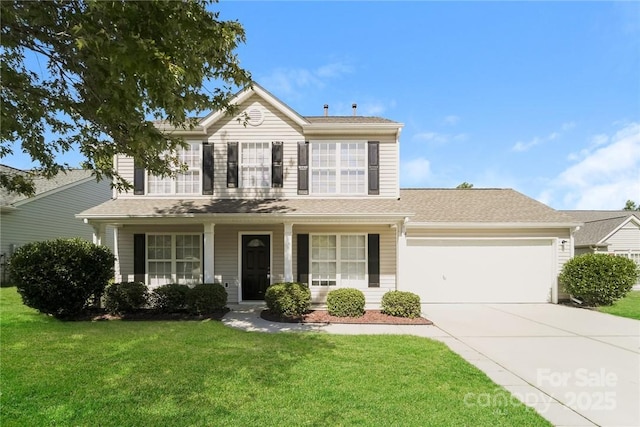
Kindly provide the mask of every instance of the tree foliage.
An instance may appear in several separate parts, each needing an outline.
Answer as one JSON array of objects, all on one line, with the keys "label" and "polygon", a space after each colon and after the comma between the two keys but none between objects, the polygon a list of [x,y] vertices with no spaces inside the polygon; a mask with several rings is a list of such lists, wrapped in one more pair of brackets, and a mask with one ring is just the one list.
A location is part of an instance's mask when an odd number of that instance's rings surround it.
[{"label": "tree foliage", "polygon": [[[39,164],[38,173],[49,178],[69,167],[56,161],[55,155],[77,147],[85,159],[82,166],[95,172],[98,178],[115,179],[117,188],[130,188],[131,184],[113,170],[112,160],[115,153],[131,156],[153,173],[165,176],[171,174],[180,164],[175,156],[166,158],[162,154],[183,144],[181,137],[162,133],[149,119],[163,120],[175,127],[188,129],[195,125],[195,120],[187,117],[208,110],[228,109],[230,99],[236,88],[250,84],[250,74],[240,66],[235,50],[245,39],[244,30],[238,21],[222,21],[217,14],[206,9],[213,1],[135,1],[56,0],[43,2],[0,1],[2,104],[0,127],[0,158],[16,151],[23,151]],[[34,193],[30,175],[0,173],[0,186],[25,194]],[[204,87],[209,82],[215,89]]]},{"label": "tree foliage", "polygon": [[474,185],[465,181],[457,186],[456,189],[470,189],[474,187]]},{"label": "tree foliage", "polygon": [[627,200],[624,208],[623,209],[623,210],[630,211],[640,211],[640,205],[638,205],[632,200]]}]

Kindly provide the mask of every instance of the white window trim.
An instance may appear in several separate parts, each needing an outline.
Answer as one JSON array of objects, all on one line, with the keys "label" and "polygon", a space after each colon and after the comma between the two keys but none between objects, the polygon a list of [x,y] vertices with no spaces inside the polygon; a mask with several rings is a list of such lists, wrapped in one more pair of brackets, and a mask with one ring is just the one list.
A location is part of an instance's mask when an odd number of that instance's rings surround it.
[{"label": "white window trim", "polygon": [[[184,172],[198,171],[199,173],[198,191],[189,193],[178,193],[177,190],[178,185],[177,182],[177,177],[165,177],[170,180],[171,188],[170,192],[154,193],[150,192],[150,188],[149,178],[152,176],[147,170],[145,174],[145,194],[157,197],[196,195],[202,195],[202,183],[203,171],[202,167],[203,151],[203,143],[196,141],[186,141],[187,145],[199,145],[199,159],[197,168],[189,168]],[[183,174],[181,171],[177,175]]]},{"label": "white window trim", "polygon": [[[321,289],[347,287],[360,287],[364,288],[368,287],[369,278],[368,269],[368,234],[360,232],[352,232],[348,233],[309,233],[309,247],[308,251],[309,255],[309,285],[311,289]],[[336,236],[336,285],[313,285],[312,263],[314,262],[313,255],[313,236]],[[364,279],[358,284],[342,285],[341,269],[341,265],[343,261],[340,256],[341,244],[341,237],[344,236],[364,236],[364,248],[365,252],[364,271]]]},{"label": "white window trim", "polygon": [[[177,274],[177,262],[179,261],[176,257],[176,236],[199,236],[200,248],[200,273],[199,278],[194,279],[196,283],[202,283],[203,277],[203,254],[202,233],[186,232],[171,233],[169,232],[151,232],[149,233],[145,233],[145,262],[146,274],[148,285],[151,281],[151,275],[149,267],[149,262],[164,261],[162,260],[149,260],[149,236],[171,236],[171,280],[167,283],[178,283]],[[165,259],[164,262],[168,262]]]},{"label": "white window trim", "polygon": [[[273,148],[272,143],[263,141],[240,141],[238,149],[238,184],[239,188],[254,189],[264,189],[272,187],[272,150]],[[243,180],[243,169],[242,154],[244,147],[248,144],[266,144],[269,155],[266,162],[267,169],[268,185],[264,186],[246,186]],[[250,165],[254,167],[258,165]]]},{"label": "white window trim", "polygon": [[[368,150],[367,141],[363,140],[311,140],[309,143],[309,191],[311,195],[326,197],[357,196],[368,196]],[[364,147],[364,184],[362,192],[350,193],[341,193],[341,151],[341,144],[362,144]],[[336,179],[335,183],[336,191],[335,193],[321,193],[313,191],[314,185],[314,178],[313,173],[314,169],[313,162],[313,154],[317,145],[322,143],[335,144],[336,146],[336,166],[334,169],[336,173]]]}]

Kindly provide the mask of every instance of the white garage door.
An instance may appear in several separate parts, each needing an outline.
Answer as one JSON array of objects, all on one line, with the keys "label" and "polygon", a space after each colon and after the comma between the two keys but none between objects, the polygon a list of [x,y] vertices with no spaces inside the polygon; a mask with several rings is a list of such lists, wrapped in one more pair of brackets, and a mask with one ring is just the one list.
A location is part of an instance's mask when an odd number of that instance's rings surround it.
[{"label": "white garage door", "polygon": [[406,250],[404,250],[400,260],[401,271],[399,289],[419,294],[423,303],[529,303],[547,302],[551,300],[551,289],[555,280],[555,255],[551,240],[484,240],[472,239],[440,240],[408,238]]}]

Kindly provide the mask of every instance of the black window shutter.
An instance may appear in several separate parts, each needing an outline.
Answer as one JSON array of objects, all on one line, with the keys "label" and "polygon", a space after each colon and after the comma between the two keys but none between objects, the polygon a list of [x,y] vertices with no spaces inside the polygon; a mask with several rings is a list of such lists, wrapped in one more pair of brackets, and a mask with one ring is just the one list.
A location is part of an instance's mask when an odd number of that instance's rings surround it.
[{"label": "black window shutter", "polygon": [[203,154],[202,163],[203,174],[202,177],[202,195],[213,195],[213,176],[214,172],[213,155],[213,145],[204,142],[203,147],[202,156]]},{"label": "black window shutter", "polygon": [[297,281],[300,283],[309,283],[309,234],[297,234]]},{"label": "black window shutter", "polygon": [[272,142],[272,188],[282,188],[283,184],[283,142],[279,141]]},{"label": "black window shutter", "polygon": [[144,195],[145,191],[145,168],[140,165],[136,162],[134,165],[134,195]]},{"label": "black window shutter", "polygon": [[368,141],[368,195],[379,195],[379,141]]},{"label": "black window shutter", "polygon": [[298,194],[303,195],[309,195],[309,167],[308,163],[309,155],[309,142],[307,141],[301,142],[298,143]]},{"label": "black window shutter", "polygon": [[227,147],[227,188],[238,188],[238,142],[228,142]]},{"label": "black window shutter", "polygon": [[368,274],[369,280],[368,287],[380,287],[380,234],[368,234]]},{"label": "black window shutter", "polygon": [[145,234],[134,234],[134,246],[133,250],[134,254],[134,261],[133,265],[134,271],[134,281],[145,282],[146,265],[145,261],[146,255],[146,239]]}]

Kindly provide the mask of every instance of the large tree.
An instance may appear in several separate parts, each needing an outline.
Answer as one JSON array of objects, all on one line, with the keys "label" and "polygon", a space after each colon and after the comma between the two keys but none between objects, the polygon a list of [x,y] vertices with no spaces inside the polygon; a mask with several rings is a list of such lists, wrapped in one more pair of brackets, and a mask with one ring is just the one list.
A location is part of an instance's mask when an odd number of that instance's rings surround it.
[{"label": "large tree", "polygon": [[627,200],[624,208],[623,209],[623,210],[632,211],[640,211],[640,205],[637,205],[634,201],[629,199],[630,200]]},{"label": "large tree", "polygon": [[[112,157],[119,153],[131,156],[153,173],[167,176],[178,165],[176,157],[165,159],[161,154],[182,144],[181,138],[162,133],[148,119],[166,120],[172,126],[190,128],[196,121],[188,118],[204,111],[229,108],[229,100],[236,89],[250,84],[250,74],[240,66],[234,49],[245,40],[244,30],[238,21],[221,21],[217,13],[206,10],[212,2],[208,0],[186,1],[107,1],[58,0],[38,2],[1,0],[0,5],[1,33],[1,89],[0,158],[21,150],[39,165],[38,173],[49,178],[69,167],[56,161],[56,154],[75,148],[85,156],[83,167],[94,171],[98,178],[114,179],[118,188],[129,188],[131,184],[118,175],[112,167]],[[0,186],[25,194],[33,193],[32,174],[11,174],[0,170]]]}]

